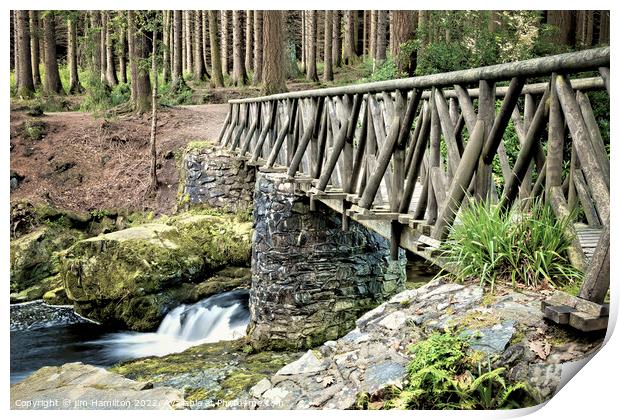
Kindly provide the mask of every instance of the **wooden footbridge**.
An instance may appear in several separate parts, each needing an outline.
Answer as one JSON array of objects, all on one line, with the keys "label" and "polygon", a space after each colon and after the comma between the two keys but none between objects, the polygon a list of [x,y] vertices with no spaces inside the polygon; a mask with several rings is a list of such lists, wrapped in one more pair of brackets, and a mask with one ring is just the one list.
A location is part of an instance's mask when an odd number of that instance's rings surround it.
[{"label": "wooden footbridge", "polygon": [[[218,140],[219,144],[263,171],[286,173],[310,199],[311,210],[319,201],[342,214],[344,230],[351,218],[391,240],[392,258],[397,258],[400,246],[439,264],[438,247],[448,237],[450,226],[458,222],[459,209],[470,199],[487,199],[498,203],[504,211],[540,197],[550,203],[559,218],[579,206],[588,223],[572,226],[569,233],[575,238],[569,257],[574,265],[588,271],[578,302],[556,299],[545,304],[547,315],[560,323],[570,323],[582,329],[593,329],[594,320],[587,325],[571,321],[571,313],[585,313],[600,321],[607,313],[602,303],[609,286],[609,245],[610,161],[588,92],[610,89],[610,51],[607,47],[492,66],[418,77],[280,94],[263,97],[229,101],[230,109]],[[504,136],[509,123],[515,128],[520,147],[516,160],[511,162],[504,146]],[[494,177],[492,169],[495,160],[501,168],[502,177]],[[600,309],[584,309],[583,302],[591,303]]]}]

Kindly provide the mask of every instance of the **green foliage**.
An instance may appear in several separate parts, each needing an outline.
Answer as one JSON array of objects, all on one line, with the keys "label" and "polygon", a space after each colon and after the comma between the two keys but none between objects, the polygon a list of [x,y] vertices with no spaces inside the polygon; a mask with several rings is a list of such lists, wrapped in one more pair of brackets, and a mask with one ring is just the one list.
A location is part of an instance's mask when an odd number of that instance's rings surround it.
[{"label": "green foliage", "polygon": [[399,72],[397,66],[392,58],[388,58],[375,69],[367,80],[368,82],[381,81],[388,80],[398,78],[403,76],[403,74]]},{"label": "green foliage", "polygon": [[454,269],[452,274],[461,282],[476,277],[482,285],[488,285],[493,289],[496,281],[510,282],[514,287],[518,284],[530,287],[537,287],[547,284],[557,287],[581,279],[583,274],[571,265],[567,257],[567,252],[573,238],[566,236],[566,226],[573,222],[573,216],[556,220],[551,208],[538,202],[533,203],[530,210],[522,212],[515,207],[504,215],[498,205],[470,200],[469,205],[460,213],[460,222],[452,227],[449,238],[443,246],[443,255],[450,266]]},{"label": "green foliage", "polygon": [[45,135],[47,127],[46,123],[38,119],[32,119],[26,121],[23,125],[23,132],[25,136],[32,140],[41,140]]},{"label": "green foliage", "polygon": [[441,333],[435,332],[425,340],[419,342],[409,348],[414,357],[407,368],[408,384],[394,399],[387,402],[385,406],[390,408],[413,409],[507,409],[529,406],[536,403],[533,393],[525,383],[509,383],[505,373],[505,368],[492,369],[490,360],[487,360],[487,367],[483,370],[482,363],[467,355],[469,343],[463,336],[449,332]]},{"label": "green foliage", "polygon": [[171,82],[162,85],[159,90],[160,96],[160,104],[166,106],[171,106],[193,104],[193,91],[186,83],[178,84],[175,88]]}]

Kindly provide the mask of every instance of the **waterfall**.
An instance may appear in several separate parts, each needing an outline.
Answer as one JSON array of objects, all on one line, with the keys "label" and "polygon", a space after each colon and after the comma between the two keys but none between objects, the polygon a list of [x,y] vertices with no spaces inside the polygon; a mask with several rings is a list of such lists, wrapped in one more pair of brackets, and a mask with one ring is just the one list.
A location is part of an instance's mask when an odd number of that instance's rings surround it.
[{"label": "waterfall", "polygon": [[104,338],[91,343],[102,347],[102,351],[111,359],[130,359],[149,356],[161,356],[172,353],[180,352],[188,348],[199,344],[237,339],[244,336],[249,320],[249,311],[248,306],[249,294],[247,290],[235,290],[210,297],[194,304],[178,306],[167,314],[155,333],[138,333],[128,332],[107,334]]}]

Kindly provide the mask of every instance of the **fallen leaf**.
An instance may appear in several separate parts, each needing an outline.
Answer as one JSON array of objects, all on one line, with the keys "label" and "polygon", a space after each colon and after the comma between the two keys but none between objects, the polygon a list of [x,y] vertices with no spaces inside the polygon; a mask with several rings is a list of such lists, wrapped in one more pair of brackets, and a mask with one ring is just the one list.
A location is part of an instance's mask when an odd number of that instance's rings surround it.
[{"label": "fallen leaf", "polygon": [[537,356],[543,360],[547,360],[546,359],[550,353],[551,349],[551,344],[546,340],[542,341],[536,341],[529,343],[529,347]]}]

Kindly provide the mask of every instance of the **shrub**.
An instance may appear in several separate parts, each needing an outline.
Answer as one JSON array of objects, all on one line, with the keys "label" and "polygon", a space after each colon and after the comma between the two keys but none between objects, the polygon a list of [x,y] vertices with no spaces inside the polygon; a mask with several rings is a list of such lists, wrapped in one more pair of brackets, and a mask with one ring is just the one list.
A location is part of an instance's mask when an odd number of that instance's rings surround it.
[{"label": "shrub", "polygon": [[582,273],[570,264],[567,255],[567,251],[573,239],[566,234],[567,225],[573,222],[573,217],[556,219],[550,207],[539,202],[535,202],[529,211],[519,211],[516,206],[510,211],[504,214],[498,206],[483,202],[472,201],[461,211],[459,223],[455,223],[451,230],[448,240],[443,244],[443,255],[458,281],[462,281],[473,278],[478,278],[481,285],[490,285],[492,290],[496,281],[511,282],[513,286],[519,284],[531,287],[537,287],[548,284],[557,287],[581,279]]}]

